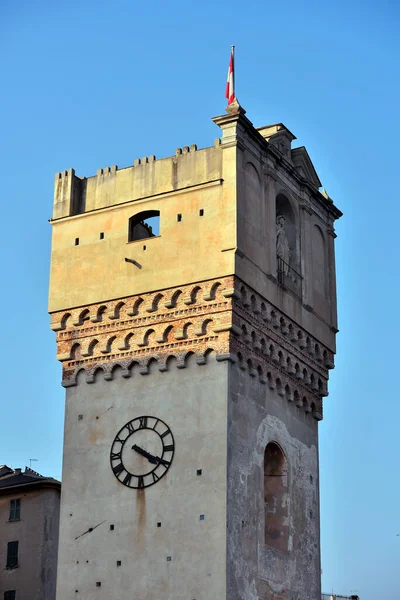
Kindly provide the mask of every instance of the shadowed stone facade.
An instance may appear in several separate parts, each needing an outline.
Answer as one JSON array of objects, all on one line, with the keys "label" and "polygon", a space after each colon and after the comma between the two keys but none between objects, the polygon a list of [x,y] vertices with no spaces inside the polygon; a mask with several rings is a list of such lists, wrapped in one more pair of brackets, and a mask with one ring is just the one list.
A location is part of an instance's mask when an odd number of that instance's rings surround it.
[{"label": "shadowed stone facade", "polygon": [[[57,341],[57,358],[62,362],[66,401],[62,506],[57,599],[84,598],[154,599],[315,600],[320,598],[318,423],[323,417],[322,398],[327,395],[328,370],[333,368],[337,326],[333,223],[341,214],[321,186],[305,148],[290,149],[294,136],[281,124],[255,129],[237,104],[226,115],[213,119],[223,132],[212,148],[185,147],[166,159],[145,158],[126,169],[108,168],[89,179],[76,177],[73,170],[56,176],[49,310]],[[170,431],[159,429],[157,434],[170,441],[157,453],[151,437],[140,446],[135,440],[162,426]],[[155,236],[144,221],[148,214],[160,214],[160,230]],[[128,463],[156,469],[138,475]],[[132,238],[131,219],[142,228],[136,238]]]}]

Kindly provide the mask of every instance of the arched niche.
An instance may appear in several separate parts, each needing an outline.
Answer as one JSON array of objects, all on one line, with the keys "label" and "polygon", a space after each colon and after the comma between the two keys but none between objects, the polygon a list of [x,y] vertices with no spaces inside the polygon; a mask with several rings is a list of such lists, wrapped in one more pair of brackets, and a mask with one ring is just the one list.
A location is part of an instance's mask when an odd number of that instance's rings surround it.
[{"label": "arched niche", "polygon": [[266,447],[264,455],[264,496],[265,532],[265,544],[282,551],[287,551],[288,547],[288,485],[287,462],[286,458],[280,446],[275,442],[270,442]]},{"label": "arched niche", "polygon": [[284,221],[283,226],[288,241],[289,251],[288,263],[290,267],[299,272],[300,261],[299,256],[299,238],[297,221],[296,216],[291,203],[287,196],[281,192],[276,196],[276,221],[278,221],[279,217],[283,217]]}]

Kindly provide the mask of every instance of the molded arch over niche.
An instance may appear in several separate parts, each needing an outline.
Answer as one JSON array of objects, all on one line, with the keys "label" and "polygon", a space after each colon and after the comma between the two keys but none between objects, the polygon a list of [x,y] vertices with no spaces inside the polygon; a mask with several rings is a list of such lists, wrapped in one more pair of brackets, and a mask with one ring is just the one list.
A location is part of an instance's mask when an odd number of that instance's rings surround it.
[{"label": "molded arch over niche", "polygon": [[298,272],[300,272],[300,235],[298,218],[298,214],[295,210],[291,201],[286,193],[281,191],[276,195],[276,220],[280,216],[284,217],[284,228],[289,246],[290,254],[288,264]]},{"label": "molded arch over niche", "polygon": [[312,250],[313,272],[313,286],[315,290],[325,298],[327,295],[327,267],[326,244],[324,235],[321,229],[318,225],[314,224],[312,228]]},{"label": "molded arch over niche", "polygon": [[251,207],[251,213],[247,213],[243,216],[249,220],[256,218],[257,219],[261,217],[260,210],[263,203],[261,198],[262,192],[262,181],[259,172],[256,167],[252,162],[246,162],[244,170],[245,179],[244,183],[245,189],[246,204],[249,211]]},{"label": "molded arch over niche", "polygon": [[256,167],[252,162],[248,161],[245,165],[246,183],[248,185],[253,186],[257,189],[261,187],[261,178],[258,171]]},{"label": "molded arch over niche", "polygon": [[160,211],[154,210],[146,210],[130,217],[128,225],[128,241],[130,242],[154,237],[159,235],[160,227]]}]

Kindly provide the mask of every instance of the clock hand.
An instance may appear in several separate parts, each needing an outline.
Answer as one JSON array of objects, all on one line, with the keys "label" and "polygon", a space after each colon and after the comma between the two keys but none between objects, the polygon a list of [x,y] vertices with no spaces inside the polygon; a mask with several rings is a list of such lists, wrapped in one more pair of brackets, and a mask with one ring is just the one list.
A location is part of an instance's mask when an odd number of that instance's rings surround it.
[{"label": "clock hand", "polygon": [[135,443],[132,447],[134,450],[143,456],[148,459],[149,462],[153,464],[157,464],[161,460],[159,459],[137,445]]}]

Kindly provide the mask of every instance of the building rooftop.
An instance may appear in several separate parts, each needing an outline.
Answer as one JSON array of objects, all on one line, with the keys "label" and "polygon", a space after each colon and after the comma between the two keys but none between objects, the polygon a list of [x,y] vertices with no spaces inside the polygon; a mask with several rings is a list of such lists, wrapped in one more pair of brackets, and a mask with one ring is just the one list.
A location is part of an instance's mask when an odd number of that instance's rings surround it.
[{"label": "building rooftop", "polygon": [[0,465],[0,493],[9,492],[12,488],[24,486],[24,487],[29,486],[54,487],[61,488],[61,482],[53,478],[44,476],[26,466],[23,472],[21,468],[13,469],[5,465]]}]

